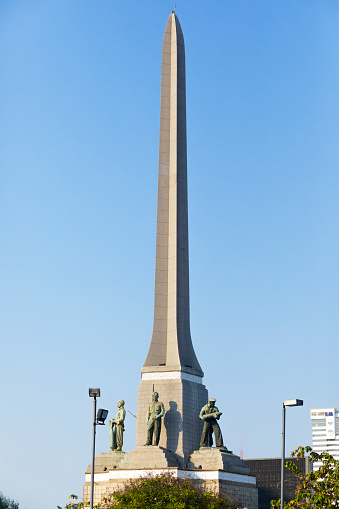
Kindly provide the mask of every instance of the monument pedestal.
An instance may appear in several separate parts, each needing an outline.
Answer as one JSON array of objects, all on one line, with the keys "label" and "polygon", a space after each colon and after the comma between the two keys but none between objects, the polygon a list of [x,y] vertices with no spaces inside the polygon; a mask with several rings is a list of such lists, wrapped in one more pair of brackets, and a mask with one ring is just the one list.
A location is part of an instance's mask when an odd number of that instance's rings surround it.
[{"label": "monument pedestal", "polygon": [[120,469],[155,469],[173,467],[179,467],[179,460],[176,454],[162,447],[156,446],[141,446],[129,452],[119,466]]},{"label": "monument pedestal", "polygon": [[[122,451],[109,451],[111,452],[102,453],[95,457],[95,468],[94,473],[99,472],[108,471],[113,469],[118,468],[123,459],[127,456],[127,453]],[[86,474],[91,474],[91,463],[87,469]]]},{"label": "monument pedestal", "polygon": [[[188,468],[178,467],[178,459],[176,455],[164,448],[155,446],[141,446],[127,453],[122,453],[122,458],[118,466],[115,465],[118,453],[101,453],[96,459],[94,479],[94,504],[99,503],[105,494],[107,495],[122,487],[128,481],[149,475],[159,475],[165,472],[171,472],[174,477],[181,478],[187,477],[206,489],[222,495],[228,498],[239,507],[244,507],[248,509],[258,509],[258,493],[256,485],[256,478],[250,474],[249,469],[239,457],[232,454],[223,452],[216,448],[203,448],[193,453],[188,464]],[[91,473],[91,466],[87,469],[83,497],[85,503],[90,500]]]},{"label": "monument pedestal", "polygon": [[203,447],[196,451],[191,455],[189,465],[188,463],[188,468],[197,469],[210,470],[214,469],[230,472],[248,475],[250,475],[250,471],[249,468],[241,458],[228,452],[225,452],[215,447]]}]

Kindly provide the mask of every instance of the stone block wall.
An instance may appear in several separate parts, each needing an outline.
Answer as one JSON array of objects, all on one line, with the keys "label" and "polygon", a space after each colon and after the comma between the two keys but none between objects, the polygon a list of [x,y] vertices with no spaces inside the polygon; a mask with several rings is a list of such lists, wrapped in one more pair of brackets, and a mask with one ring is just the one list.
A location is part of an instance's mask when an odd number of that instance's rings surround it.
[{"label": "stone block wall", "polygon": [[146,421],[147,410],[152,399],[153,385],[155,391],[159,393],[159,401],[163,402],[165,409],[165,414],[162,420],[162,425],[161,436],[159,446],[174,452],[183,458],[184,464],[194,450],[199,449],[200,440],[203,423],[199,418],[200,409],[208,402],[208,393],[206,388],[203,384],[179,378],[175,379],[142,380],[139,385],[138,392],[137,417],[136,447],[144,445],[146,441],[147,430]]},{"label": "stone block wall", "polygon": [[[237,504],[241,508],[254,509],[258,509],[258,491],[256,485],[250,485],[243,483],[232,483],[228,481],[218,480],[219,485],[218,489],[220,494],[231,499],[231,502]],[[205,482],[208,483],[208,481]]]}]

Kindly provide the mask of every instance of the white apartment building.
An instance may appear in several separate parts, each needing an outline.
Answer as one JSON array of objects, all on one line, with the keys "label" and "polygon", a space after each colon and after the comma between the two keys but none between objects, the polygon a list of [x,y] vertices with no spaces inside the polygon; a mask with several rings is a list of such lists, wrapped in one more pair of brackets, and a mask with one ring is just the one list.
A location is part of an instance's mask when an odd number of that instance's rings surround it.
[{"label": "white apartment building", "polygon": [[[339,460],[339,412],[337,408],[322,408],[320,409],[312,409],[310,410],[312,425],[312,446],[314,451],[318,453],[327,452],[332,455],[335,459]],[[318,470],[322,462],[313,463],[313,470]]]}]

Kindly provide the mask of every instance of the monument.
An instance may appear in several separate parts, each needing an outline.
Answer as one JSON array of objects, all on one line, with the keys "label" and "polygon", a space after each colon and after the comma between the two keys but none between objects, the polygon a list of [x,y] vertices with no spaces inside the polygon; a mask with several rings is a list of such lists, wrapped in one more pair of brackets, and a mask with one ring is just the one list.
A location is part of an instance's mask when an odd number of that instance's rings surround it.
[{"label": "monument", "polygon": [[[173,10],[168,19],[164,34],[162,52],[158,189],[155,278],[154,313],[153,332],[148,353],[141,371],[141,379],[138,390],[136,436],[136,448],[128,453],[117,450],[100,454],[97,458],[95,470],[95,488],[94,499],[98,502],[103,494],[112,490],[127,479],[139,476],[150,470],[156,473],[164,469],[171,469],[177,477],[189,475],[200,483],[204,483],[238,501],[240,506],[252,509],[257,509],[257,493],[255,477],[251,476],[243,460],[233,454],[224,446],[220,428],[217,422],[222,414],[214,406],[215,398],[208,399],[208,392],[203,383],[203,373],[193,347],[190,330],[188,236],[186,115],[185,52],[183,34],[178,18]],[[89,500],[90,466],[86,474],[86,483],[84,487],[84,501]],[[210,447],[213,431],[217,447]]]}]

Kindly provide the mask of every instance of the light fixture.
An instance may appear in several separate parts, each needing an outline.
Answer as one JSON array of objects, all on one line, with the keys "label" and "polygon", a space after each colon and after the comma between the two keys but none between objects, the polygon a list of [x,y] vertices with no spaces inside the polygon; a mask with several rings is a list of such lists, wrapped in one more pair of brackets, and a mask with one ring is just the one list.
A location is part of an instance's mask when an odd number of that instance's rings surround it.
[{"label": "light fixture", "polygon": [[92,397],[97,398],[95,397],[100,397],[100,388],[89,388],[89,396]]},{"label": "light fixture", "polygon": [[99,409],[97,413],[97,424],[99,424],[104,425],[108,414],[108,410],[103,409]]},{"label": "light fixture", "polygon": [[296,399],[292,399],[290,400],[284,400],[283,405],[284,406],[303,406],[303,400]]}]

